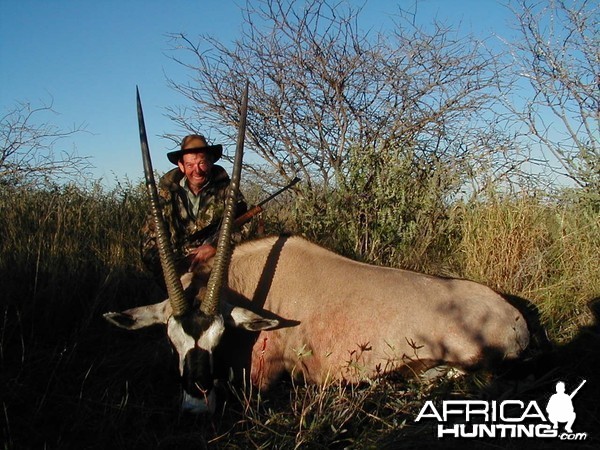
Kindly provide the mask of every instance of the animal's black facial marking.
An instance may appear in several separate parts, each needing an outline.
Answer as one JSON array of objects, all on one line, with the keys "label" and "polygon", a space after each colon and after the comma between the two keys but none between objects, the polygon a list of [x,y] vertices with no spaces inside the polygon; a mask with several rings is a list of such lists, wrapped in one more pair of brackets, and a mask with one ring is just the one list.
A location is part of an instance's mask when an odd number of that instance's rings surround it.
[{"label": "animal's black facial marking", "polygon": [[203,349],[196,347],[188,351],[184,359],[182,379],[182,383],[185,390],[191,395],[195,397],[200,398],[208,393],[212,388],[213,383],[211,365],[209,352]]},{"label": "animal's black facial marking", "polygon": [[214,316],[207,316],[196,310],[187,314],[175,318],[181,325],[185,333],[197,341],[202,334],[206,332],[214,321]]}]

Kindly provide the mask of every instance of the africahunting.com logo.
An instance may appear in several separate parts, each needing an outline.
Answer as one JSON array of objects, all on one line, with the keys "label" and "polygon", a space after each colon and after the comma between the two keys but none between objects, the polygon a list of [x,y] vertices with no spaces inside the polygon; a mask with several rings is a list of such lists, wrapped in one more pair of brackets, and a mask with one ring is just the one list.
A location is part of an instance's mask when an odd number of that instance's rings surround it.
[{"label": "africahunting.com logo", "polygon": [[565,391],[566,387],[564,382],[560,381],[556,384],[556,392],[551,394],[544,410],[534,400],[526,402],[519,400],[489,401],[479,400],[444,400],[441,405],[436,406],[433,401],[427,401],[421,409],[415,421],[432,420],[437,421],[437,438],[553,438],[563,440],[574,440],[579,441],[587,439],[587,432],[574,432],[573,428],[577,415],[574,409],[572,399],[583,386],[587,380],[583,380],[569,395]]}]

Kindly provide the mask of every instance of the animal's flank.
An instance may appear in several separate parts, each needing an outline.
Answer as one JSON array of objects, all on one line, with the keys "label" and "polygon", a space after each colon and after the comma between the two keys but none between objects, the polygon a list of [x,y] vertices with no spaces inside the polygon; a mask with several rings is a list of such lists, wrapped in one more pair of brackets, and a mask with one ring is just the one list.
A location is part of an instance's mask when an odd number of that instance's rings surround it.
[{"label": "animal's flank", "polygon": [[[520,312],[492,290],[480,284],[465,280],[435,277],[408,271],[373,266],[350,260],[300,238],[300,237],[268,237],[241,245],[234,252],[229,286],[246,301],[259,303],[261,307],[281,317],[296,320],[298,325],[280,330],[262,332],[257,342],[266,337],[283,344],[278,350],[286,371],[301,371],[306,380],[318,382],[326,376],[348,377],[348,360],[357,376],[372,376],[382,369],[395,370],[409,364],[416,367],[415,361],[423,361],[423,369],[441,363],[464,367],[472,367],[518,356],[529,341],[529,332]],[[257,364],[259,351],[255,348],[253,364]]]}]

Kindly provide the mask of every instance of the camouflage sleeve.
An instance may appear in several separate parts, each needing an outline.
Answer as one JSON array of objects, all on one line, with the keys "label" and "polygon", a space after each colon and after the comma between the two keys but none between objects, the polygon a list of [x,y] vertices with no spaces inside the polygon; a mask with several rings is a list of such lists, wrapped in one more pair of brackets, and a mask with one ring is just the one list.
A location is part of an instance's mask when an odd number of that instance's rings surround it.
[{"label": "camouflage sleeve", "polygon": [[[241,242],[247,238],[249,233],[249,228],[246,224],[240,228],[233,230],[231,238],[233,243],[236,244]],[[240,192],[236,206],[235,213],[235,217],[238,217],[246,212],[248,208],[244,197],[242,193]],[[217,246],[219,234],[219,229],[217,228],[215,233],[209,238],[204,241],[205,244],[209,244],[215,247]]]},{"label": "camouflage sleeve", "polygon": [[160,268],[160,263],[156,239],[156,230],[154,220],[151,214],[148,214],[145,222],[140,231],[140,252],[142,261],[147,268],[154,273],[157,273]]},{"label": "camouflage sleeve", "polygon": [[[203,244],[217,245],[219,228],[229,183],[227,178],[227,182],[221,182],[216,186],[211,196],[206,197],[206,203],[203,210],[203,215],[194,222],[187,214],[184,204],[176,194],[167,189],[159,189],[159,196],[160,204],[174,250],[176,259],[183,259],[189,250]],[[156,229],[152,215],[148,215],[145,223],[140,232],[140,248],[141,258],[146,267],[156,274],[161,271],[156,238]],[[240,229],[234,230],[232,236],[233,244],[238,243],[247,238],[249,233],[249,226],[246,225]],[[247,206],[244,196],[240,192],[236,206],[235,217],[241,215],[247,211]],[[197,230],[198,223],[205,223],[204,228]]]},{"label": "camouflage sleeve", "polygon": [[[157,243],[156,226],[152,214],[148,214],[145,222],[140,231],[140,252],[142,261],[146,267],[154,273],[161,273],[161,266]],[[168,190],[159,187],[159,202],[163,217],[167,228],[167,232],[171,241],[171,245],[173,245],[173,236],[176,231],[173,225],[173,212],[172,197]],[[175,249],[176,259],[178,256],[177,249]]]}]

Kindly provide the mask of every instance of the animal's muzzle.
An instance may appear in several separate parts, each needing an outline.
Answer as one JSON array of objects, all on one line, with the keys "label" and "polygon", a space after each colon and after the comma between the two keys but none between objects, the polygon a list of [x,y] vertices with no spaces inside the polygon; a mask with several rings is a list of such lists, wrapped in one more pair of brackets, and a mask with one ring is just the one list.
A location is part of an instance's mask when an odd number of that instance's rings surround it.
[{"label": "animal's muzzle", "polygon": [[182,403],[181,407],[182,411],[187,412],[194,414],[214,414],[216,406],[216,394],[214,388],[206,397],[201,399],[190,396],[187,392],[183,391],[183,396]]},{"label": "animal's muzzle", "polygon": [[182,378],[183,387],[186,393],[190,396],[197,399],[204,400],[211,392],[213,388],[213,380],[210,353],[204,349],[198,348],[194,348],[188,351],[184,359]]}]

